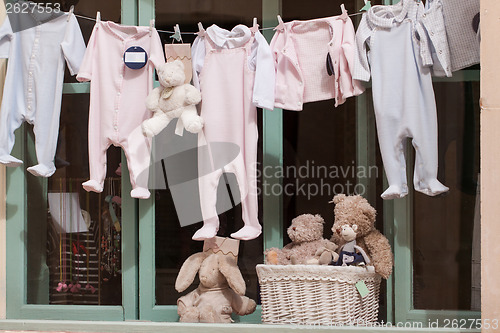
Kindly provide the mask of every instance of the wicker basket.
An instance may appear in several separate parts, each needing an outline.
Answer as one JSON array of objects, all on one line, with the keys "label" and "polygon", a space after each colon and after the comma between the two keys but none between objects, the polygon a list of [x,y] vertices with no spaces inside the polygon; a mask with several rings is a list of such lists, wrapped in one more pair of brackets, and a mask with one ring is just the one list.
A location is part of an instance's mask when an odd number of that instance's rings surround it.
[{"label": "wicker basket", "polygon": [[[335,325],[365,325],[377,321],[380,283],[382,278],[376,273],[371,265],[366,268],[353,266],[345,267],[310,265],[257,265],[256,268],[261,290],[262,314],[263,323],[280,324]],[[365,297],[361,296],[355,284],[363,280],[369,292]]]}]

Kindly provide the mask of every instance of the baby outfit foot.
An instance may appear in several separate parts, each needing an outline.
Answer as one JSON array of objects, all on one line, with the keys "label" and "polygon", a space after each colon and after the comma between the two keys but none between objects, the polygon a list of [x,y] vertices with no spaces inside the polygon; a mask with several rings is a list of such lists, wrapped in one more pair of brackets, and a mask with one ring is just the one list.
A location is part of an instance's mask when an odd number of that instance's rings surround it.
[{"label": "baby outfit foot", "polygon": [[20,160],[10,155],[4,155],[0,156],[0,163],[5,165],[9,167],[17,167],[23,164],[24,163]]},{"label": "baby outfit foot", "polygon": [[28,168],[26,170],[35,176],[45,177],[49,177],[53,175],[55,173],[56,169],[54,165],[52,164],[53,165],[49,167],[43,164],[39,164]]},{"label": "baby outfit foot", "polygon": [[261,233],[261,228],[259,224],[259,228],[258,228],[251,226],[245,226],[238,231],[234,233],[231,234],[231,237],[236,239],[243,240],[251,240],[257,238]]},{"label": "baby outfit foot", "polygon": [[390,185],[381,195],[381,196],[384,200],[388,200],[393,199],[402,198],[406,196],[408,192],[407,191],[402,191],[399,186],[395,185]]},{"label": "baby outfit foot", "polygon": [[192,237],[193,241],[194,240],[200,241],[210,239],[216,236],[218,229],[216,226],[209,224],[205,223],[203,227],[198,230]]},{"label": "baby outfit foot", "polygon": [[415,185],[415,190],[425,194],[429,196],[436,196],[446,192],[449,191],[449,188],[445,186],[440,182],[436,179],[432,179],[434,180],[429,181],[427,185],[421,186],[419,186]]},{"label": "baby outfit foot", "polygon": [[140,187],[137,187],[131,191],[131,197],[133,198],[144,199],[148,199],[150,196],[150,192],[148,189]]},{"label": "baby outfit foot", "polygon": [[88,181],[83,183],[82,185],[85,190],[89,192],[95,192],[100,193],[103,191],[103,187],[101,184],[94,180],[90,180]]}]

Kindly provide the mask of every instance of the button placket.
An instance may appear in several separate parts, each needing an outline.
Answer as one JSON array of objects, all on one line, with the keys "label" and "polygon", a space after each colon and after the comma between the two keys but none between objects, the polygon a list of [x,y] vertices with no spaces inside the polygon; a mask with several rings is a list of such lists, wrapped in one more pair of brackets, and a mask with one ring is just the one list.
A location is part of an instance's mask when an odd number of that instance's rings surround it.
[{"label": "button placket", "polygon": [[29,63],[28,70],[27,94],[27,107],[28,111],[32,112],[34,108],[33,107],[33,98],[34,78],[35,60],[39,51],[40,41],[41,29],[41,25],[37,25],[35,32],[36,31]]}]

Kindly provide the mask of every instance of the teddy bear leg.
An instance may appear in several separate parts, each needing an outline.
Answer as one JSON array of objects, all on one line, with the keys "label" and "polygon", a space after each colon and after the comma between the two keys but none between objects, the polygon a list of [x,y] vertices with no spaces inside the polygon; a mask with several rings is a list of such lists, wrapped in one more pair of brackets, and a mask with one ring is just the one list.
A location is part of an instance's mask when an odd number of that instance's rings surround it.
[{"label": "teddy bear leg", "polygon": [[197,113],[196,107],[192,106],[193,107],[186,107],[184,111],[181,115],[182,122],[183,122],[186,129],[188,131],[192,133],[198,133],[202,130],[204,123],[203,118],[200,117]]},{"label": "teddy bear leg", "polygon": [[152,137],[160,133],[163,129],[167,127],[170,121],[170,118],[163,112],[159,111],[159,112],[154,113],[153,117],[144,121],[142,124],[142,130],[144,135],[148,137]]}]

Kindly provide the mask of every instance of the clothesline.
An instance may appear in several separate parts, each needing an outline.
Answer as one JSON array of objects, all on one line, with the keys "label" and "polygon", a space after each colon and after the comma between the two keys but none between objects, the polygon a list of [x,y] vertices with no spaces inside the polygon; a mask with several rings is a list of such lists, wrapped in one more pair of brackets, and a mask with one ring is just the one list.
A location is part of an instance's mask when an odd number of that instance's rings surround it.
[{"label": "clothesline", "polygon": [[[75,16],[80,18],[90,20],[95,22],[97,20],[94,18],[81,15],[75,14]],[[176,32],[172,31],[164,30],[158,30],[157,28],[157,31],[163,33],[168,33],[173,34]],[[180,32],[181,34],[190,35],[195,35],[199,32]],[[271,30],[275,28],[273,27],[269,27],[267,28],[261,28],[258,30],[262,31]],[[363,14],[364,13],[356,13],[352,14],[347,15],[349,16],[355,16]]]}]

